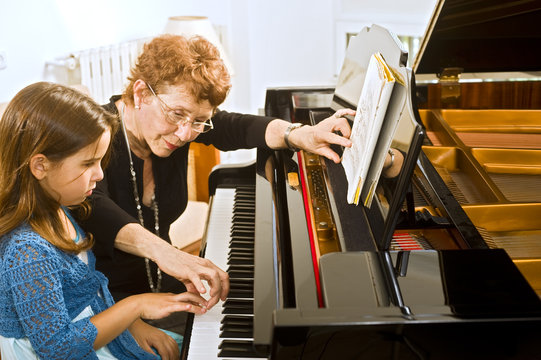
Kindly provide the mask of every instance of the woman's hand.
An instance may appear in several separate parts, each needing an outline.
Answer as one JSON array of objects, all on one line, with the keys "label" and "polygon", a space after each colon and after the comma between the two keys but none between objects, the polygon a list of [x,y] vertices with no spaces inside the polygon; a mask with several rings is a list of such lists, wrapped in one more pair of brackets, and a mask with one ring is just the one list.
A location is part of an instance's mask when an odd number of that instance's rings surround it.
[{"label": "woman's hand", "polygon": [[155,349],[163,360],[170,360],[168,359],[177,360],[180,356],[180,350],[178,344],[172,337],[160,330],[148,324],[141,320],[136,320],[128,329],[140,347],[149,353],[156,354],[152,348]]},{"label": "woman's hand", "polygon": [[209,297],[206,304],[207,308],[209,309],[216,305],[221,298],[224,302],[229,291],[229,278],[228,274],[213,263],[210,260],[189,254],[171,246],[167,246],[155,260],[161,270],[183,282],[189,292],[196,294],[203,294],[207,293],[207,289],[201,280],[206,280],[209,290]]},{"label": "woman's hand", "polygon": [[119,232],[115,240],[115,247],[120,250],[139,256],[148,258],[155,262],[162,271],[172,276],[178,280],[184,283],[188,291],[197,294],[204,294],[209,291],[202,282],[206,281],[210,290],[209,298],[207,304],[208,309],[214,306],[220,299],[225,300],[229,290],[229,275],[209,260],[181,251],[138,224],[132,223],[124,226]]},{"label": "woman's hand", "polygon": [[[349,109],[341,109],[331,116],[325,119],[313,126],[305,126],[292,130],[289,135],[288,141],[293,146],[311,153],[323,156],[337,163],[340,163],[340,157],[336,152],[331,149],[330,145],[334,144],[350,148],[352,144],[349,138],[351,134],[351,129],[345,115],[355,116],[356,111]],[[282,120],[276,119],[269,124],[266,134],[266,140],[269,147],[276,149],[283,148],[287,148],[284,140],[285,129],[291,124]]]}]

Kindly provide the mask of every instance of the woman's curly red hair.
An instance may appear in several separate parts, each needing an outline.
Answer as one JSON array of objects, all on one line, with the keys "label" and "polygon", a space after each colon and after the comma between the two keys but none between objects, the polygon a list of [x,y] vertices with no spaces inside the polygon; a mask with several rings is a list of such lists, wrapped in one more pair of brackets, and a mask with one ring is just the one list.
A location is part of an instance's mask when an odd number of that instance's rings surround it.
[{"label": "woman's curly red hair", "polygon": [[160,92],[167,86],[183,85],[200,101],[207,100],[216,109],[225,99],[231,86],[229,73],[216,47],[203,37],[197,36],[188,39],[178,35],[162,35],[153,39],[144,45],[143,51],[140,55],[128,78],[129,82],[122,96],[123,102],[134,105],[134,83],[139,79],[150,85],[155,91]]}]

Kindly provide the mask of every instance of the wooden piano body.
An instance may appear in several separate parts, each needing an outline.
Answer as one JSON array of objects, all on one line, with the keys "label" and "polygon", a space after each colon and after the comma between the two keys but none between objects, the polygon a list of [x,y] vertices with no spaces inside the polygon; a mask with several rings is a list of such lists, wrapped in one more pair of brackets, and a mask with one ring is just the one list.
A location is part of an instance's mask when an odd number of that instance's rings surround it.
[{"label": "wooden piano body", "polygon": [[[474,110],[476,125],[462,117],[471,115],[470,110],[431,108],[417,109],[433,96],[420,97],[447,86],[444,92],[453,93],[453,84],[416,85],[413,75],[406,67],[407,52],[395,47],[397,39],[383,28],[372,26],[361,31],[355,41],[363,43],[365,52],[381,51],[390,64],[400,69],[408,84],[389,111],[400,121],[392,146],[404,152],[406,159],[398,179],[381,179],[381,195],[370,208],[345,203],[345,178],[341,166],[308,153],[258,152],[256,163],[237,167],[218,167],[210,176],[211,210],[206,242],[202,255],[214,260],[214,250],[213,210],[222,193],[232,190],[242,205],[233,205],[232,229],[249,228],[254,240],[232,236],[230,258],[250,261],[233,264],[228,261],[219,266],[229,267],[236,294],[239,286],[249,282],[254,291],[240,300],[233,294],[222,310],[231,316],[221,327],[227,331],[210,356],[196,357],[194,339],[213,348],[205,325],[201,336],[195,316],[192,334],[186,333],[183,356],[189,359],[361,359],[480,359],[536,358],[541,337],[541,302],[535,292],[539,257],[512,247],[501,246],[500,238],[526,240],[536,248],[540,226],[536,191],[529,201],[513,201],[497,186],[500,173],[538,182],[540,146],[513,160],[514,150],[503,156],[493,154],[502,148],[469,146],[460,135],[470,132],[503,134],[508,125],[496,110]],[[266,114],[295,122],[316,123],[343,106],[356,106],[339,89],[335,88],[274,88],[267,91]],[[523,126],[512,126],[513,132],[536,135],[536,115],[530,117],[518,116]],[[460,1],[447,1],[451,8],[466,4]],[[245,197],[254,199],[253,206],[246,210]],[[242,320],[250,323],[249,331],[237,324]],[[243,302],[248,309],[232,310]],[[235,331],[246,334],[237,337]]]}]

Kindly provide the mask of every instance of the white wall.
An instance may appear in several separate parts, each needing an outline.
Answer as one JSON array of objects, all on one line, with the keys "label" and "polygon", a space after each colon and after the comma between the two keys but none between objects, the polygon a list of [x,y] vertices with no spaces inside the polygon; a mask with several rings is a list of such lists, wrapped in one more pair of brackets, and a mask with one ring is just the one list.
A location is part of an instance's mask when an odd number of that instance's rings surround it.
[{"label": "white wall", "polygon": [[283,0],[264,1],[234,0],[231,5],[234,62],[243,70],[235,75],[236,86],[242,90],[242,97],[235,96],[235,105],[244,111],[256,111],[264,105],[265,88],[275,86],[334,85],[345,51],[344,31],[358,32],[364,26],[376,23],[387,27],[392,31],[400,35],[421,36],[432,13],[436,0],[410,0],[406,1],[388,0]]},{"label": "white wall", "polygon": [[6,55],[7,67],[0,71],[0,102],[8,101],[18,90],[31,83],[42,80],[52,80],[45,66],[46,62],[76,51],[124,41],[154,36],[162,31],[169,16],[182,15],[205,15],[210,17],[215,24],[227,25],[230,18],[230,3],[226,0],[156,0],[151,2],[139,0],[96,0],[92,1],[80,0],[0,0],[0,51]]},{"label": "white wall", "polygon": [[234,65],[233,90],[226,104],[228,110],[254,113],[264,105],[265,88],[274,86],[334,84],[341,53],[341,32],[361,29],[364,24],[379,23],[400,34],[421,35],[432,10],[435,0],[317,0],[156,0],[152,2],[137,0],[95,0],[91,2],[80,0],[0,0],[0,52],[6,55],[7,67],[0,71],[0,102],[8,101],[19,89],[35,81],[54,79],[58,74],[45,69],[46,62],[75,51],[160,34],[169,15],[206,15],[223,30],[228,51]]}]

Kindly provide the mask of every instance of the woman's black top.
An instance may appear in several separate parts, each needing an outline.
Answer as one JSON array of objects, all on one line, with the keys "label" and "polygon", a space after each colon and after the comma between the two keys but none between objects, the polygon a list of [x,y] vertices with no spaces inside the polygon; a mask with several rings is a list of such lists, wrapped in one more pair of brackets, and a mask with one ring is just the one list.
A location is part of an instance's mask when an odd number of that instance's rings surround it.
[{"label": "woman's black top", "polygon": [[[81,221],[83,228],[93,234],[95,243],[93,250],[97,260],[96,267],[108,277],[110,290],[116,301],[131,295],[150,291],[144,258],[121,251],[114,247],[114,241],[119,229],[130,223],[138,223],[137,211],[133,191],[132,178],[130,174],[128,153],[123,133],[120,128],[112,142],[112,152],[110,161],[104,172],[104,179],[97,186],[90,198],[92,210],[89,218]],[[163,158],[152,155],[153,172],[155,184],[155,196],[159,210],[159,226],[161,238],[170,243],[169,232],[171,223],[179,217],[188,205],[187,172],[189,143],[174,151],[169,157]],[[214,129],[197,137],[195,141],[209,145],[210,144],[223,151],[255,147],[268,148],[265,142],[265,133],[267,125],[274,118],[218,111],[213,118]],[[183,284],[163,272],[161,292],[178,292],[185,291]],[[139,194],[143,195],[143,160],[132,153]],[[155,222],[153,210],[143,205],[143,216],[145,228],[154,233]],[[103,106],[112,113],[119,114],[114,103],[121,97],[113,96],[108,104]],[[153,280],[156,283],[156,265],[150,261]]]}]

